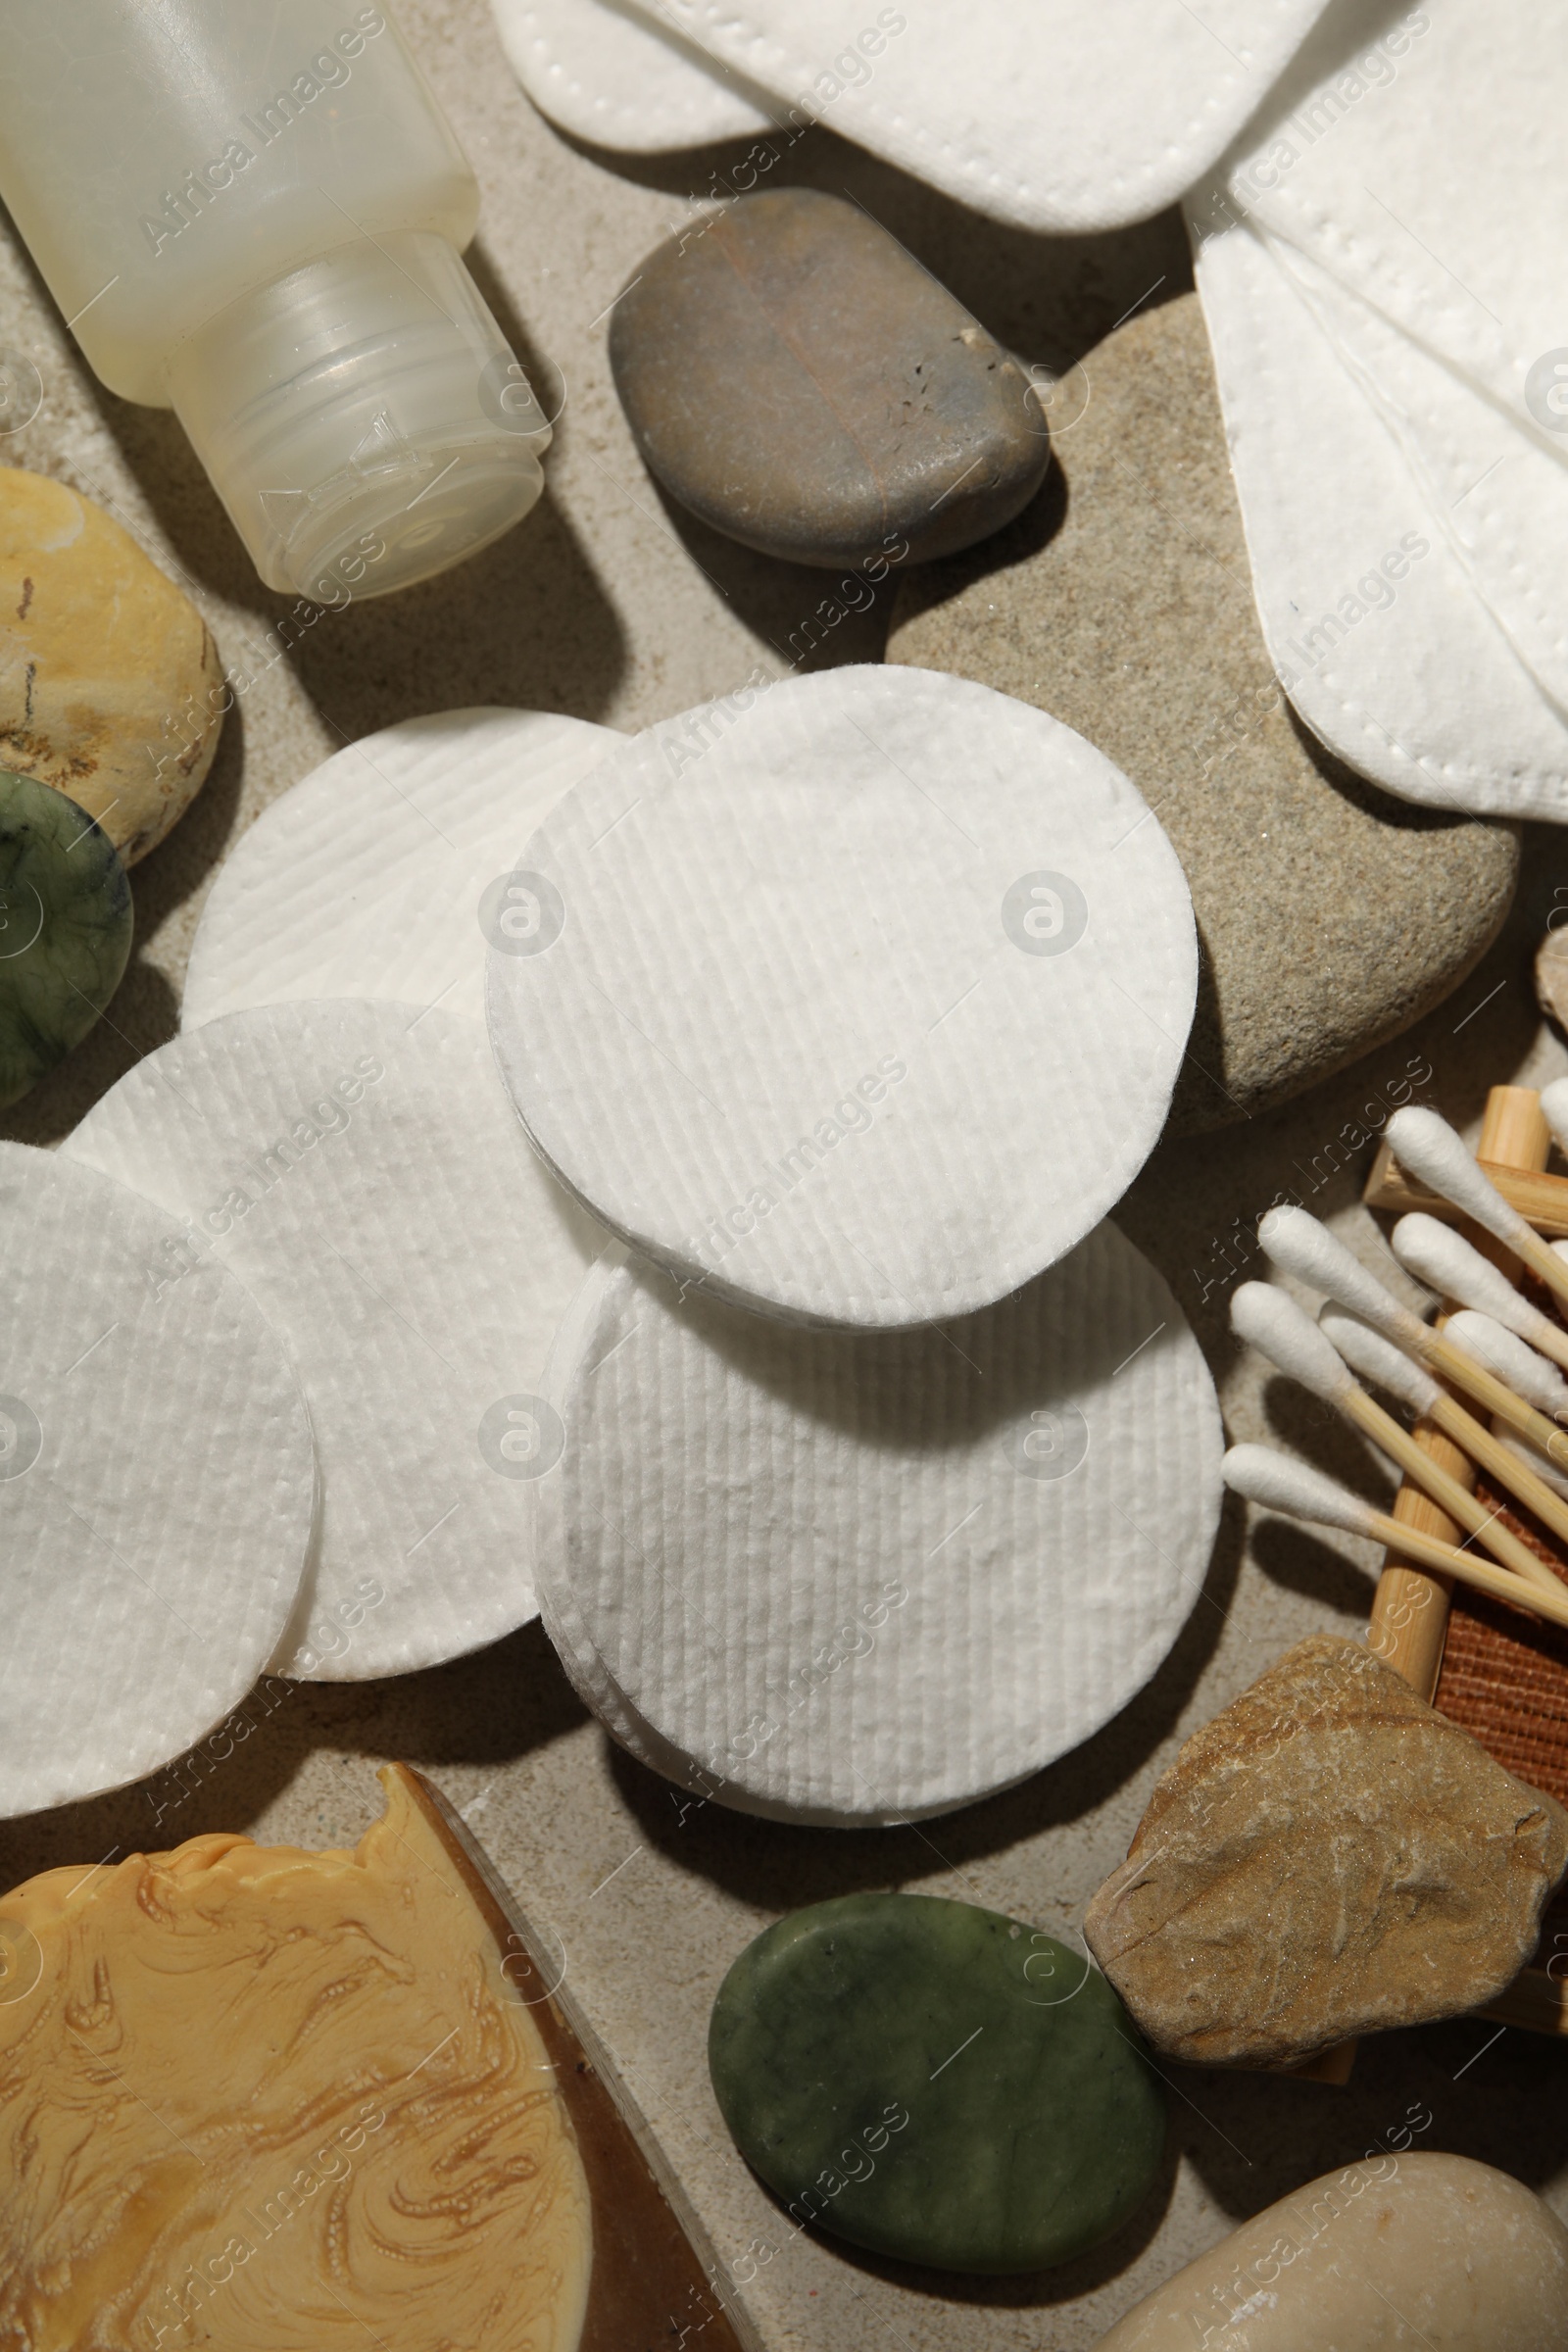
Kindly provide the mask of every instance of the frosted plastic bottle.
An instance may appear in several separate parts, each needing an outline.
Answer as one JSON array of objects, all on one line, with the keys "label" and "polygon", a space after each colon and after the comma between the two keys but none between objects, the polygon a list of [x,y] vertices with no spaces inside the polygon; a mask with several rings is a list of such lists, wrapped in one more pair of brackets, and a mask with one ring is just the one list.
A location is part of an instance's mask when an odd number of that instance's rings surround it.
[{"label": "frosted plastic bottle", "polygon": [[384,593],[445,569],[510,529],[539,496],[549,427],[461,256],[478,222],[478,185],[388,9],[348,0],[0,0],[0,193],[96,374],[118,395],[176,411],[266,583],[322,601]]}]

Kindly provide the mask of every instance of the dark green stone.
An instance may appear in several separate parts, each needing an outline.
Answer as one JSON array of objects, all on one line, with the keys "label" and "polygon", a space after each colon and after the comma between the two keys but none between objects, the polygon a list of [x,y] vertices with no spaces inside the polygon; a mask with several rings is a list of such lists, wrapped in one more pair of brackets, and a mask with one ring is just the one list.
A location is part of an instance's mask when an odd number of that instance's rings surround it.
[{"label": "dark green stone", "polygon": [[0,769],[0,1108],[18,1100],[65,1057],[93,1027],[122,976],[130,952],[133,925],[130,890],[120,856],[102,830],[75,803],[34,779]]},{"label": "dark green stone", "polygon": [[1092,1964],[1049,1936],[968,1904],[909,1894],[842,1897],[790,1915],[760,1936],[733,1965],[714,2004],[709,2061],[720,2108],[743,2155],[793,2214],[882,2255],[955,2271],[1018,2274],[1057,2264],[1107,2237],[1144,2198],[1161,2162],[1165,2124],[1164,2094],[1118,1997]]}]

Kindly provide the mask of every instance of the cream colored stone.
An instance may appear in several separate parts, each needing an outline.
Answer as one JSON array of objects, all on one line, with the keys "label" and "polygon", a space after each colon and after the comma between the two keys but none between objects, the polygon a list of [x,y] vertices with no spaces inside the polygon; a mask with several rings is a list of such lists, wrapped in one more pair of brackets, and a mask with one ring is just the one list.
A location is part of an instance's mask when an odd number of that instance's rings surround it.
[{"label": "cream colored stone", "polygon": [[156,846],[183,812],[209,773],[220,732],[225,692],[216,641],[193,605],[109,514],[57,480],[13,468],[0,470],[0,764],[37,778],[65,794],[99,821],[128,866]]},{"label": "cream colored stone", "polygon": [[1316,2180],[1257,2215],[1145,2299],[1101,2340],[1096,2352],[1557,2352],[1568,2349],[1568,2229],[1530,2189],[1502,2172],[1460,2156],[1385,2154]]}]

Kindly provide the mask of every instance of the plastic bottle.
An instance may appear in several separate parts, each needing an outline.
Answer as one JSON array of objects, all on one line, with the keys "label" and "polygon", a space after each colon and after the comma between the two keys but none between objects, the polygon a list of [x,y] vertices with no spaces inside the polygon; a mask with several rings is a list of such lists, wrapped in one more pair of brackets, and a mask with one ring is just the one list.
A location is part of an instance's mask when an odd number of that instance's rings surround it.
[{"label": "plastic bottle", "polygon": [[331,603],[393,590],[445,569],[503,534],[535,503],[549,427],[461,256],[478,222],[478,184],[388,9],[348,0],[0,0],[0,193],[96,374],[122,398],[175,410],[267,585]]}]

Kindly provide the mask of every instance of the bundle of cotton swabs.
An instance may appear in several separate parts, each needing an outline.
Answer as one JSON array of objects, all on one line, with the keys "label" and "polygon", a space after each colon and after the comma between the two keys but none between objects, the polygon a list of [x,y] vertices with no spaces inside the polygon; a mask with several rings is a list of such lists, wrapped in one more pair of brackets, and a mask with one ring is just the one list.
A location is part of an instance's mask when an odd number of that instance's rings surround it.
[{"label": "bundle of cotton swabs", "polygon": [[[1261,1446],[1238,1445],[1224,1458],[1226,1484],[1251,1500],[1289,1516],[1376,1540],[1407,1558],[1568,1627],[1568,1587],[1490,1509],[1432,1458],[1362,1384],[1380,1389],[1441,1431],[1492,1480],[1568,1545],[1568,1334],[1519,1293],[1504,1275],[1457,1233],[1424,1213],[1406,1215],[1391,1236],[1395,1253],[1407,1270],[1460,1306],[1440,1334],[1397,1300],[1322,1224],[1303,1209],[1282,1205],[1258,1225],[1262,1249],[1277,1268],[1325,1296],[1316,1324],[1284,1291],[1259,1281],[1242,1285],[1231,1305],[1234,1328],[1277,1367],[1347,1417],[1466,1533],[1463,1546],[1443,1543],[1374,1508],[1320,1472]],[[1432,1110],[1408,1105],[1391,1120],[1387,1137],[1401,1166],[1517,1254],[1560,1301],[1568,1302],[1568,1244],[1547,1246],[1496,1190],[1453,1129]],[[1558,1144],[1568,1150],[1568,1079],[1544,1091],[1541,1107]],[[1482,1419],[1448,1392],[1456,1388],[1485,1411]]]}]

